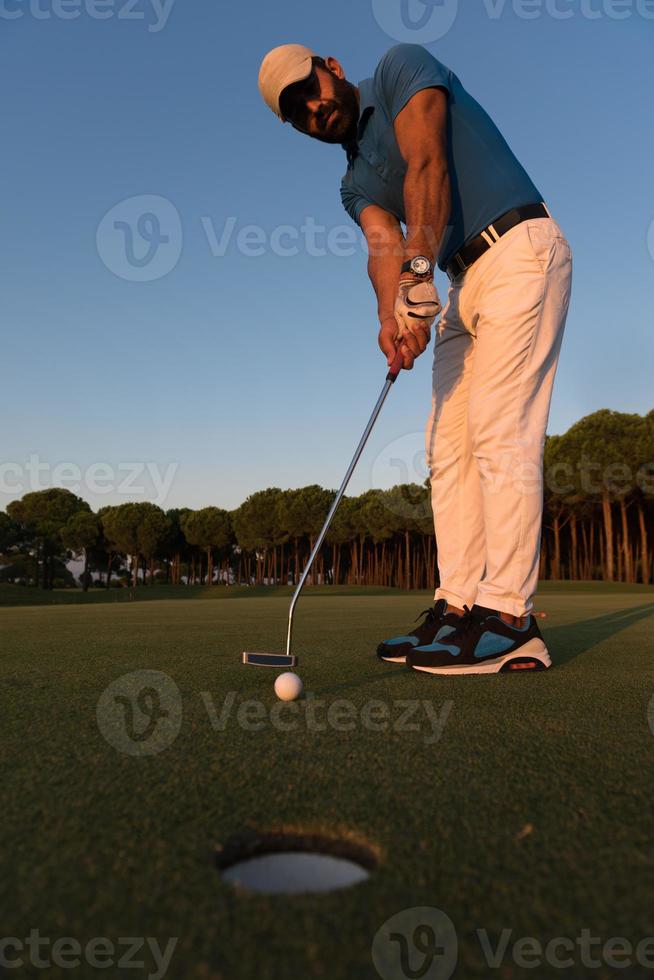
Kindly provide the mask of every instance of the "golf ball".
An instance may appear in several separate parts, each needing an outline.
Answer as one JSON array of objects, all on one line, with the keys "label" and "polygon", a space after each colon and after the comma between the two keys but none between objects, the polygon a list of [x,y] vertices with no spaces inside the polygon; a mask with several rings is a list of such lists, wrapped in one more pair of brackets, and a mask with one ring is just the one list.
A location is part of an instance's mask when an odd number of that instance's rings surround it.
[{"label": "golf ball", "polygon": [[280,700],[285,701],[291,701],[296,699],[302,694],[303,686],[302,682],[298,675],[292,672],[285,672],[277,677],[274,686],[275,693]]}]

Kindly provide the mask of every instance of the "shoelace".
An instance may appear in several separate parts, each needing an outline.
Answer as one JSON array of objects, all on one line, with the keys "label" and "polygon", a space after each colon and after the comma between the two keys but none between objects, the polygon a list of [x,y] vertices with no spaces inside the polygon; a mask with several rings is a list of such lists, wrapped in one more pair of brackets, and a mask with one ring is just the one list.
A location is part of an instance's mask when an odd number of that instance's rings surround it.
[{"label": "shoelace", "polygon": [[424,617],[425,625],[432,621],[436,618],[436,607],[434,606],[428,609],[421,612],[416,618],[415,622],[416,622]]},{"label": "shoelace", "polygon": [[465,612],[459,619],[456,626],[457,631],[466,632],[473,628],[475,628],[483,622],[484,617],[478,613],[474,612],[466,605],[463,606]]},{"label": "shoelace", "polygon": [[[482,623],[484,619],[484,616],[472,610],[468,606],[464,604],[464,614],[459,618],[455,629],[466,632]],[[424,618],[424,626],[436,619],[436,605],[423,611],[416,617],[415,622]],[[547,613],[539,612],[531,613],[537,618],[545,618]]]}]

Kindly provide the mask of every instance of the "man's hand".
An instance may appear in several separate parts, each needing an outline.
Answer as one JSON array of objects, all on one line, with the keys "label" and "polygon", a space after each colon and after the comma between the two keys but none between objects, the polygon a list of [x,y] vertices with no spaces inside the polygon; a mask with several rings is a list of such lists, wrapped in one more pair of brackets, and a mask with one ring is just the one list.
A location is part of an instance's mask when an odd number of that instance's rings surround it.
[{"label": "man's hand", "polygon": [[403,356],[403,362],[402,366],[404,370],[411,370],[415,359],[426,349],[430,339],[430,328],[420,327],[415,328],[414,332],[401,335],[395,315],[389,315],[382,320],[378,337],[379,347],[387,358],[387,364],[391,365],[399,347]]},{"label": "man's hand", "polygon": [[[361,222],[369,247],[368,271],[378,299],[378,309],[380,320],[379,345],[391,365],[401,341],[404,369],[410,370],[416,357],[424,351],[430,339],[430,327],[442,306],[432,282],[419,279],[408,273],[401,274],[401,267],[405,252],[405,243],[398,219],[375,205],[370,205],[361,211]],[[409,316],[410,312],[419,316]]]},{"label": "man's hand", "polygon": [[403,368],[408,371],[413,367],[414,359],[424,352],[429,343],[431,334],[430,328],[441,308],[437,292],[432,282],[405,278],[400,282],[394,315],[388,315],[382,319],[379,335],[379,346],[387,357],[389,366],[395,355],[396,351],[400,346],[403,356]]},{"label": "man's hand", "polygon": [[[399,345],[399,335],[397,322],[394,315],[390,315],[382,320],[378,338],[379,347],[386,357],[388,366],[390,367],[395,356]],[[404,359],[403,368],[409,370],[413,365],[413,356],[410,357],[410,363],[407,363],[408,348],[403,344],[403,351]]]}]

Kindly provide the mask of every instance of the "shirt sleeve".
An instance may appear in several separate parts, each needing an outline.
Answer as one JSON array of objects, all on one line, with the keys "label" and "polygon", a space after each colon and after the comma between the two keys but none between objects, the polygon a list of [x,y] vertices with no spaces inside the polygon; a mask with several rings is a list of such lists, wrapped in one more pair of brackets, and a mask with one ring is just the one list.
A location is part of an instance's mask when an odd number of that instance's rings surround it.
[{"label": "shirt sleeve", "polygon": [[375,84],[379,95],[393,121],[408,102],[416,93],[426,88],[439,87],[451,92],[450,71],[422,46],[413,44],[399,44],[390,49],[382,58],[375,73]]},{"label": "shirt sleeve", "polygon": [[344,208],[356,224],[360,225],[360,217],[363,210],[372,203],[361,194],[349,181],[349,174],[346,174],[342,180],[340,190],[342,203]]}]

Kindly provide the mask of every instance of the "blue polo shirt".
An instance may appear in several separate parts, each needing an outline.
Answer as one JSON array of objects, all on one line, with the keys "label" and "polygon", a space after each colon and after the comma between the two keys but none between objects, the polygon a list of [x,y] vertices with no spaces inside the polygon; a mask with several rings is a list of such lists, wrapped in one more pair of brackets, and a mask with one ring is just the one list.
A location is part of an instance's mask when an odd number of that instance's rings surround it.
[{"label": "blue polo shirt", "polygon": [[414,94],[428,87],[441,87],[448,94],[448,160],[452,203],[450,216],[437,261],[441,270],[462,246],[500,215],[514,207],[539,201],[543,198],[487,113],[464,88],[456,75],[420,45],[400,44],[390,49],[382,58],[373,77],[360,82],[360,111],[357,155],[349,164],[341,185],[342,202],[351,217],[359,224],[362,210],[370,204],[378,205],[405,223],[403,192],[406,164],[400,153],[393,126],[394,120]]}]

